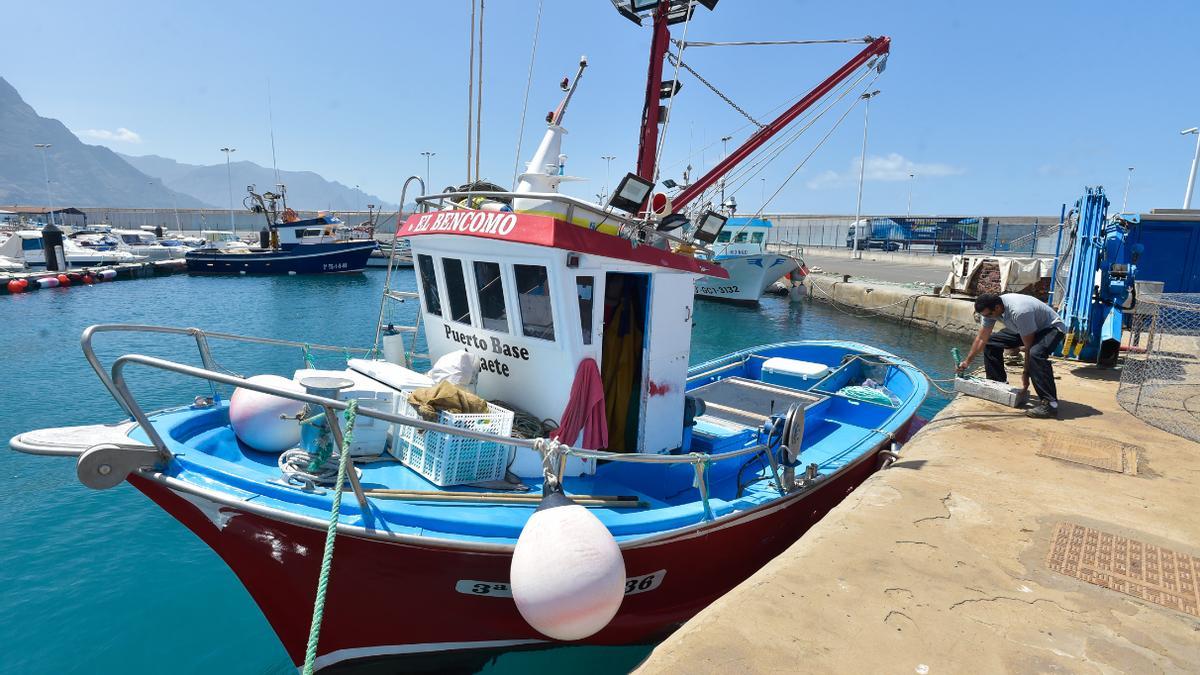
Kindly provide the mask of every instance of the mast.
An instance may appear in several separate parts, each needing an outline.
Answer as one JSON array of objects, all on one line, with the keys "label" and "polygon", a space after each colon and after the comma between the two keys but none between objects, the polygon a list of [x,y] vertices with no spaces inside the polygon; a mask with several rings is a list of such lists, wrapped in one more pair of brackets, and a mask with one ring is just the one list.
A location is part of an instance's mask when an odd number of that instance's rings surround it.
[{"label": "mast", "polygon": [[667,19],[667,12],[670,2],[664,2],[655,8],[653,16],[653,34],[651,45],[637,165],[637,175],[652,182],[656,181],[653,175],[655,167],[660,118],[660,96],[663,66],[666,53],[670,45],[670,36]]},{"label": "mast", "polygon": [[[890,38],[886,36],[876,38],[854,57],[779,116],[750,136],[745,143],[728,155],[712,169],[680,192],[672,201],[676,212],[681,211],[685,205],[694,199],[773,136],[784,128],[860,67],[874,57],[886,55],[890,48]],[[640,173],[641,165],[639,161],[639,174],[653,181],[653,178]],[[651,158],[654,152],[653,145],[650,149]],[[656,21],[656,37],[658,28]]]}]

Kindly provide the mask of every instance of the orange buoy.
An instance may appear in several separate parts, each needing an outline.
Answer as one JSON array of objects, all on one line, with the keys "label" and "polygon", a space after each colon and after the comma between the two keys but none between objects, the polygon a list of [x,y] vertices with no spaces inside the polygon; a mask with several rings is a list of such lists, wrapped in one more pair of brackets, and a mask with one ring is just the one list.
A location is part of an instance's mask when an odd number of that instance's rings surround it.
[{"label": "orange buoy", "polygon": [[9,293],[16,294],[21,292],[24,290],[18,280],[10,280],[7,284],[7,289]]},{"label": "orange buoy", "polygon": [[22,291],[27,290],[29,285],[29,278],[21,278],[18,282]]},{"label": "orange buoy", "polygon": [[90,285],[94,283],[93,277],[90,273],[83,275],[82,280],[85,285]]},{"label": "orange buoy", "polygon": [[65,274],[61,274],[57,276],[57,278],[60,287],[66,287],[70,285],[70,281],[69,277]]}]

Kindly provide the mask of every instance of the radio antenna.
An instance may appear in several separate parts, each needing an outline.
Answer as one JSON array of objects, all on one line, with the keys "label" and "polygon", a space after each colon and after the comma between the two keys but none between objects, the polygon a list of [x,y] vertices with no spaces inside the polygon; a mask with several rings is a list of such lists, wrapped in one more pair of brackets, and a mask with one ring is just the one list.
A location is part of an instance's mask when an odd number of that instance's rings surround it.
[{"label": "radio antenna", "polygon": [[276,184],[281,183],[276,158],[276,152],[273,121],[273,110],[271,88],[271,81],[269,75],[267,79],[268,101],[268,109],[272,157],[272,161]]}]

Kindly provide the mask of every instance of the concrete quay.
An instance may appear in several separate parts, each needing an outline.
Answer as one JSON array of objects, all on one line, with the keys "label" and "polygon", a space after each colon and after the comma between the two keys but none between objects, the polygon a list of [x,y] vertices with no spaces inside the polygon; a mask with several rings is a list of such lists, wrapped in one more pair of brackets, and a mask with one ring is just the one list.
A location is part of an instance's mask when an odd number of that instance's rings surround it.
[{"label": "concrete quay", "polygon": [[842,282],[841,278],[822,274],[810,274],[805,277],[805,286],[811,298],[841,306],[851,313],[877,315],[934,329],[953,333],[973,335],[978,329],[972,300],[942,297],[921,290],[889,283],[861,281]]},{"label": "concrete quay", "polygon": [[638,673],[876,672],[929,674],[1030,672],[1131,673],[1200,673],[1200,469],[1200,445],[1153,428],[1122,410],[1114,399],[1120,372],[1060,361],[1055,366],[1062,403],[1062,420],[1031,420],[1018,411],[960,396],[906,445],[898,462],[869,479],[787,551],[686,624],[652,652]]}]

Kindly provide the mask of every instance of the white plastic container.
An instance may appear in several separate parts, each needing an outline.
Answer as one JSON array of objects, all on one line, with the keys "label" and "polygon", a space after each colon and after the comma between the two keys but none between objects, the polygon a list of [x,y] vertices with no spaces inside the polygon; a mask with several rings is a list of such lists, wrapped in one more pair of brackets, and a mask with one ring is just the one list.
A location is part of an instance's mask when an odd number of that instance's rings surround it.
[{"label": "white plastic container", "polygon": [[761,381],[800,390],[807,390],[831,372],[829,366],[819,363],[781,357],[773,357],[765,360],[762,365]]},{"label": "white plastic container", "polygon": [[[354,382],[353,386],[340,392],[338,397],[342,400],[358,399],[359,409],[373,409],[380,412],[390,412],[394,405],[394,400],[400,391],[351,369],[337,370],[303,369],[296,371],[292,379],[298,383],[309,377],[332,377],[349,379]],[[384,452],[386,448],[390,424],[364,415],[358,415],[356,419],[350,451],[352,457],[378,456]],[[344,415],[341,421],[343,431],[345,428]]]},{"label": "white plastic container", "polygon": [[[391,452],[406,465],[438,486],[458,485],[504,478],[514,447],[509,445],[467,438],[455,435],[421,430],[409,425],[395,424]],[[489,412],[485,414],[440,413],[438,422],[449,426],[508,437],[512,429],[514,414],[505,408],[489,403]],[[402,392],[395,397],[394,414],[415,417],[419,417],[407,400],[410,392]]]}]

